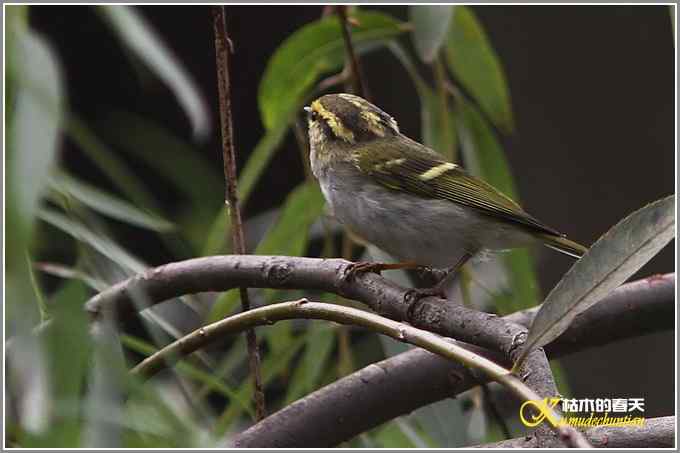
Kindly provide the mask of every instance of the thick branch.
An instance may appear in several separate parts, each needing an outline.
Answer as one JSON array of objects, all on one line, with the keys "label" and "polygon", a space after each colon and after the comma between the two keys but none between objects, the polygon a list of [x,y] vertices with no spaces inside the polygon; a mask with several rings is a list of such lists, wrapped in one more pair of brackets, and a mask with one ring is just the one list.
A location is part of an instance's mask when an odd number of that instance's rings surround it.
[{"label": "thick branch", "polygon": [[[337,445],[385,422],[437,401],[454,396],[477,385],[480,378],[460,364],[448,361],[421,349],[414,349],[371,365],[326,386],[287,406],[236,436],[234,442],[246,447],[267,447],[275,444],[288,447],[316,447]],[[577,317],[567,330],[545,349],[551,359],[610,342],[674,328],[675,273],[647,278],[623,285],[600,302]],[[507,318],[529,327],[539,308],[538,307],[510,314]],[[474,351],[503,364],[504,357],[473,347]],[[347,394],[353,395],[353,399],[346,399]]]},{"label": "thick branch", "polygon": [[[585,437],[594,447],[601,448],[663,448],[674,447],[675,441],[675,416],[670,416],[646,419],[644,426],[629,426],[623,427],[603,426],[591,428],[584,432]],[[496,443],[476,446],[480,448],[532,448],[536,446],[532,440],[522,437]],[[556,448],[559,445],[548,445]]]},{"label": "thick branch", "polygon": [[368,273],[350,274],[351,262],[340,259],[328,259],[249,255],[228,255],[199,258],[167,264],[134,276],[115,285],[90,299],[84,307],[95,318],[103,311],[112,310],[121,318],[134,315],[140,307],[131,302],[130,294],[140,293],[145,294],[150,305],[183,295],[212,291],[223,291],[242,286],[253,288],[301,289],[325,291],[363,302],[376,312],[391,319],[406,320],[412,325],[463,341],[502,352],[506,357],[514,354],[526,335],[525,328],[516,324],[509,325],[507,321],[494,315],[477,311],[437,297],[419,298],[413,290],[406,289],[376,274]]},{"label": "thick branch", "polygon": [[[188,335],[172,343],[146,359],[133,369],[131,373],[149,376],[159,370],[166,362],[174,360],[204,347],[211,342],[221,339],[226,335],[236,333],[258,325],[268,325],[280,320],[301,318],[306,319],[323,319],[339,323],[360,326],[404,342],[415,345],[453,361],[459,362],[470,368],[481,370],[485,375],[503,385],[522,401],[542,399],[539,395],[506,369],[487,359],[468,350],[455,341],[363,310],[331,304],[309,302],[304,299],[299,301],[275,304],[250,310],[200,328]],[[578,447],[588,447],[589,445],[578,431],[570,427],[559,425],[553,428],[561,440],[569,440],[568,444]],[[561,414],[547,408],[553,420],[561,420]]]},{"label": "thick branch", "polygon": [[[226,186],[225,191],[225,202],[229,208],[227,213],[230,217],[232,242],[234,252],[242,254],[246,253],[245,244],[245,238],[237,192],[236,155],[234,151],[229,70],[229,54],[231,45],[227,31],[225,8],[217,5],[213,10],[213,24],[215,39],[217,77],[220,112],[224,172]],[[260,360],[255,331],[249,328],[246,333],[250,372],[253,378],[256,417],[259,421],[265,417],[265,403],[260,366]],[[250,303],[246,286],[239,288],[243,312],[250,309]]]},{"label": "thick branch", "polygon": [[[509,322],[494,315],[477,311],[441,298],[431,297],[420,298],[417,292],[404,288],[373,273],[349,273],[352,263],[345,260],[289,257],[232,255],[200,258],[170,264],[153,269],[120,283],[97,295],[86,304],[87,310],[95,316],[103,309],[117,309],[120,316],[131,315],[137,307],[130,303],[129,294],[139,291],[146,295],[151,304],[181,295],[206,291],[222,291],[241,286],[322,290],[363,302],[378,313],[391,319],[405,320],[417,327],[500,352],[513,361],[526,337],[526,328]],[[529,361],[519,374],[540,396],[552,396],[557,392],[542,348],[530,353]]]}]

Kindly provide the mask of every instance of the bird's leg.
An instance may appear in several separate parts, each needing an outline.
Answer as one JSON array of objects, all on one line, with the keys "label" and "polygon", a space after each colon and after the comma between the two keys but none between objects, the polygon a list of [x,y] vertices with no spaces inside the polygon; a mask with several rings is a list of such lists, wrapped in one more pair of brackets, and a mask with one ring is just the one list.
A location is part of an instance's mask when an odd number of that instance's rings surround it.
[{"label": "bird's leg", "polygon": [[429,288],[419,288],[415,290],[421,297],[430,296],[439,296],[446,299],[445,289],[453,283],[458,276],[460,268],[474,255],[466,252],[446,273],[435,285]]},{"label": "bird's leg", "polygon": [[347,272],[347,275],[350,279],[360,273],[379,273],[385,270],[414,269],[421,267],[415,263],[411,262],[386,263],[364,262],[358,262],[351,265]]}]

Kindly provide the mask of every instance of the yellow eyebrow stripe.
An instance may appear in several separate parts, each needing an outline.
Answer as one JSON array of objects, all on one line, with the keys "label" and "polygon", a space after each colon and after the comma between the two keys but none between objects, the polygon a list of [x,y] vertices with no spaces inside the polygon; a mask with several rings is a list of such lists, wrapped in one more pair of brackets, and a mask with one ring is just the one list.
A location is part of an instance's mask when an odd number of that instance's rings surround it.
[{"label": "yellow eyebrow stripe", "polygon": [[455,164],[446,162],[439,165],[433,167],[418,176],[419,179],[423,181],[429,181],[438,177],[451,170],[456,168],[458,166]]},{"label": "yellow eyebrow stripe", "polygon": [[316,100],[311,104],[311,108],[319,114],[326,122],[336,136],[350,143],[355,143],[355,138],[353,132],[345,127],[336,115],[323,107],[320,101]]}]

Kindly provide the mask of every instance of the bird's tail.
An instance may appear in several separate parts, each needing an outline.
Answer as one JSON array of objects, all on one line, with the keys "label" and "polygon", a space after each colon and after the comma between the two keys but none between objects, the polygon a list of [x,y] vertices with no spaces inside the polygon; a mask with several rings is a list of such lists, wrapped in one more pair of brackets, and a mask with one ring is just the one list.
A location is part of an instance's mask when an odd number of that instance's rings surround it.
[{"label": "bird's tail", "polygon": [[545,234],[541,236],[545,246],[570,256],[577,259],[583,256],[588,249],[582,245],[563,237]]}]

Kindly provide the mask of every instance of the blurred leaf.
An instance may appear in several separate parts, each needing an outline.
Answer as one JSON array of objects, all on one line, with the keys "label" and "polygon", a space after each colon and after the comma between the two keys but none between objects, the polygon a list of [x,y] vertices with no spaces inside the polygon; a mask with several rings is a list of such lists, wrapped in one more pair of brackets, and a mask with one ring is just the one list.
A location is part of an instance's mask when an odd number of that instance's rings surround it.
[{"label": "blurred leaf", "polygon": [[285,201],[278,221],[267,233],[256,249],[254,254],[266,255],[279,254],[293,256],[299,256],[303,254],[307,243],[308,231],[312,224],[322,214],[325,201],[316,182],[306,182],[301,184],[288,195]]},{"label": "blurred leaf", "polygon": [[211,208],[222,203],[210,203],[205,194],[222,194],[223,186],[221,166],[214,166],[214,160],[221,158],[221,154],[215,149],[210,160],[206,159],[200,149],[184,141],[175,135],[167,128],[143,116],[130,112],[114,112],[106,118],[106,138],[156,170],[161,176],[174,184],[189,199],[192,210],[199,209],[207,203]]},{"label": "blurred leaf", "polygon": [[460,82],[473,96],[479,103],[483,110],[499,128],[509,132],[514,129],[514,123],[509,92],[505,75],[499,59],[492,47],[480,23],[470,8],[465,6],[457,6],[454,11],[446,46],[446,56],[449,67]]},{"label": "blurred leaf", "polygon": [[[450,159],[454,160],[457,140],[457,134],[455,124],[454,112],[450,110],[448,102],[443,102],[440,95],[436,95],[419,74],[413,62],[410,57],[399,44],[393,42],[387,46],[402,64],[411,77],[418,93],[421,105],[421,119],[422,143]],[[422,7],[411,7],[412,9]]]},{"label": "blurred leaf", "polygon": [[99,139],[87,125],[72,114],[68,119],[67,132],[69,136],[100,170],[119,190],[133,201],[136,205],[157,210],[158,204],[143,182],[132,172],[127,168],[115,151]]},{"label": "blurred leaf", "polygon": [[[477,108],[462,96],[457,96],[456,101],[458,129],[463,157],[468,171],[491,184],[503,193],[516,201],[520,201],[509,165],[502,148],[493,131]],[[527,249],[515,249],[502,254],[501,258],[505,265],[510,291],[510,296],[502,296],[497,304],[500,313],[504,314],[535,305],[538,301],[540,296],[532,258]]]},{"label": "blurred leaf", "polygon": [[190,119],[194,135],[198,138],[203,139],[207,137],[210,131],[210,115],[206,104],[198,88],[188,73],[151,26],[135,8],[119,5],[103,5],[96,8],[106,18],[125,45],[129,47],[171,90]]},{"label": "blurred leaf", "polygon": [[175,227],[172,223],[153,214],[142,211],[129,203],[98,188],[78,180],[62,171],[54,172],[50,180],[51,188],[67,196],[71,196],[85,205],[102,214],[129,224],[160,232],[169,231]]},{"label": "blurred leaf", "polygon": [[[253,151],[250,155],[246,164],[238,179],[238,193],[241,207],[245,206],[256,184],[271,158],[278,147],[285,137],[288,130],[288,124],[281,123],[265,133],[264,137],[260,140]],[[204,256],[216,254],[222,252],[228,232],[230,229],[230,223],[225,206],[218,211],[214,221],[211,225],[203,251]]]},{"label": "blurred leaf", "polygon": [[467,432],[467,439],[470,444],[481,444],[488,432],[488,425],[485,412],[481,405],[473,405],[472,409],[465,415],[468,421]]},{"label": "blurred leaf", "polygon": [[[254,253],[261,255],[278,255],[301,256],[307,247],[309,229],[313,223],[323,212],[324,200],[319,188],[315,182],[308,182],[300,185],[289,194],[281,210],[279,218],[260,243]],[[232,290],[220,297],[212,307],[208,320],[213,322],[223,318],[232,312],[240,299],[238,290]],[[265,290],[266,299],[271,300],[277,294],[276,290]],[[283,348],[283,343],[279,342],[278,346]],[[289,330],[289,324],[284,328]]]},{"label": "blurred leaf", "polygon": [[436,447],[459,447],[467,444],[467,432],[468,418],[463,409],[463,398],[456,399],[445,399],[420,408],[413,412],[411,418],[416,421],[434,442]]},{"label": "blurred leaf", "polygon": [[51,415],[53,421],[50,427],[50,433],[45,440],[46,446],[57,447],[79,447],[79,442],[81,421],[80,404],[91,353],[91,343],[88,331],[88,320],[81,304],[88,298],[90,293],[80,280],[67,280],[52,298],[50,304],[52,320],[42,339],[47,355],[49,367],[50,384],[56,404]]},{"label": "blurred leaf", "polygon": [[88,274],[77,269],[66,266],[57,263],[37,262],[33,264],[34,268],[46,274],[67,280],[76,280],[80,281],[86,285],[91,289],[98,292],[105,290],[110,285],[89,275]]},{"label": "blurred leaf", "polygon": [[26,266],[29,272],[30,279],[40,315],[40,323],[46,322],[49,317],[49,312],[46,304],[45,299],[42,288],[40,287],[39,283],[36,278],[30,258],[26,255],[27,266]]},{"label": "blurred leaf", "polygon": [[[22,236],[30,237],[39,201],[44,192],[49,172],[57,157],[64,105],[65,104],[62,71],[55,55],[46,41],[20,24],[10,26],[11,42],[14,47],[9,50],[11,58],[7,76],[13,81],[14,93],[14,105],[12,121],[9,127],[7,140],[8,150],[8,192],[11,196],[9,203],[12,213],[11,220],[16,222]],[[19,9],[14,20],[21,22],[23,16]]]},{"label": "blurred leaf", "polygon": [[533,349],[546,345],[561,335],[568,327],[576,316],[596,303],[625,281],[653,257],[674,238],[675,218],[675,196],[668,196],[636,211],[621,221],[604,234],[568,272],[549,294],[535,317],[522,352],[515,365],[515,370]]},{"label": "blurred leaf", "polygon": [[[182,360],[173,366],[183,375],[203,384],[207,390],[213,390],[221,394],[229,400],[241,405],[242,409],[249,413],[249,415],[254,416],[254,411],[246,399],[244,400],[236,391],[209,372],[204,371],[194,366],[186,360]],[[123,345],[132,350],[146,356],[150,356],[159,350],[155,347],[139,338],[129,335],[123,335],[121,338]]]},{"label": "blurred leaf", "polygon": [[123,389],[127,372],[125,365],[125,361],[118,333],[110,320],[103,320],[98,323],[89,340],[92,345],[93,357],[92,364],[89,368],[90,375],[86,393],[84,397],[84,420],[81,446],[96,448],[111,448],[120,447],[122,442],[122,424],[123,406],[125,397]]},{"label": "blurred leaf", "polygon": [[[298,336],[283,353],[275,355],[269,354],[262,360],[262,380],[265,387],[284,370],[288,367],[289,363],[298,351],[304,344],[305,340],[305,336]],[[218,436],[223,435],[226,430],[238,416],[242,411],[241,407],[236,405],[229,405],[220,417],[215,426],[215,432]],[[244,384],[242,384],[238,391],[239,396],[246,401],[252,394],[252,381],[249,377]]]},{"label": "blurred leaf", "polygon": [[130,254],[109,238],[97,233],[81,223],[73,220],[56,211],[45,208],[39,212],[39,218],[79,241],[91,247],[103,255],[125,268],[134,273],[140,272],[147,267],[142,262]]},{"label": "blurred leaf", "polygon": [[378,443],[380,448],[413,448],[418,447],[403,431],[399,425],[394,421],[389,422],[376,433],[373,437],[374,441]]},{"label": "blurred leaf", "polygon": [[432,63],[445,40],[451,19],[454,5],[411,5],[409,9],[410,22],[412,23],[413,27],[412,35],[415,48],[418,54],[423,61],[427,63]]},{"label": "blurred leaf", "polygon": [[525,249],[514,249],[502,253],[500,257],[505,269],[507,276],[510,293],[500,295],[495,304],[499,314],[503,315],[534,306],[537,304],[541,297],[540,290],[537,279],[534,260],[529,250]]},{"label": "blurred leaf", "polygon": [[333,349],[335,342],[335,330],[328,323],[312,322],[308,330],[305,334],[306,340],[305,350],[303,356],[295,370],[290,382],[287,393],[285,404],[288,404],[313,391],[317,388],[317,384]]},{"label": "blurred leaf", "polygon": [[[337,16],[330,15],[315,22],[303,26],[286,39],[278,48],[269,60],[258,91],[258,101],[263,123],[266,129],[271,129],[283,123],[288,123],[289,118],[306,93],[320,75],[341,68],[344,62],[344,44]],[[351,30],[353,42],[360,51],[362,43],[394,37],[404,31],[403,23],[385,14],[372,11],[357,11],[351,15],[357,25]]]}]

